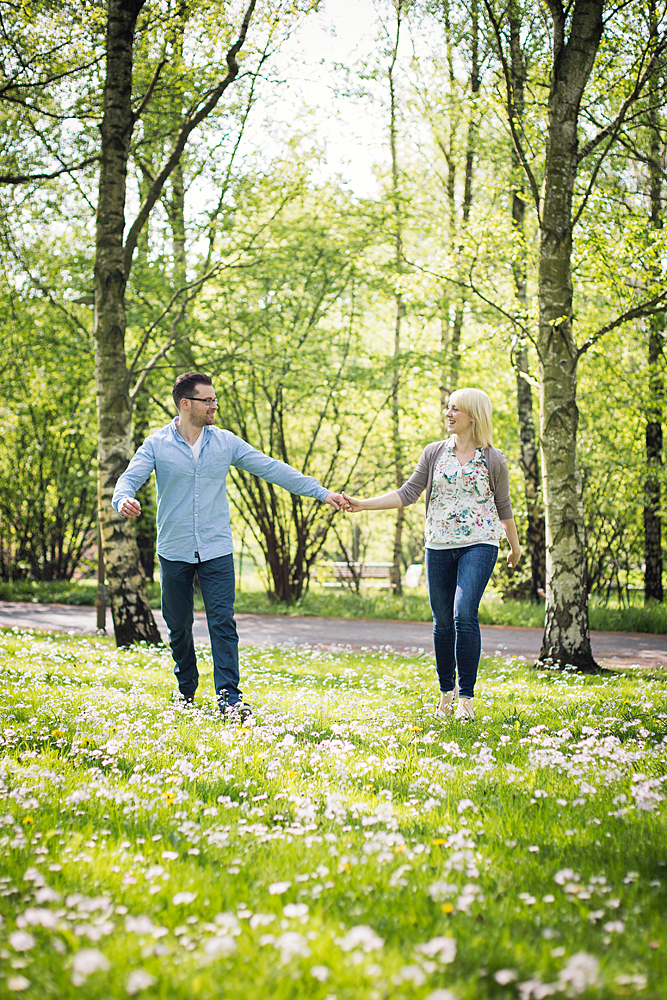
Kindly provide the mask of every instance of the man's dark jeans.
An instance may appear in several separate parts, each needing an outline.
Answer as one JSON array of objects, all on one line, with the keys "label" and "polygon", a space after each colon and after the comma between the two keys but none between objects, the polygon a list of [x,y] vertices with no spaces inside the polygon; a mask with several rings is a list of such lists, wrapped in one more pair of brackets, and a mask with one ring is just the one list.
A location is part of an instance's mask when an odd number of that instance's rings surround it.
[{"label": "man's dark jeans", "polygon": [[481,649],[481,639],[478,617],[479,603],[497,560],[498,546],[481,543],[469,546],[449,549],[426,549],[426,568],[429,598],[434,620],[434,646],[437,672],[442,693],[452,691],[455,686],[455,672],[458,671],[459,695],[465,698],[473,698]]},{"label": "man's dark jeans", "polygon": [[175,663],[174,671],[181,693],[186,697],[194,695],[198,685],[198,674],[192,630],[194,615],[194,577],[197,572],[205,607],[214,663],[214,683],[216,694],[221,703],[232,705],[240,701],[242,697],[239,685],[238,638],[234,617],[235,579],[233,556],[229,555],[196,563],[169,560],[159,557],[162,598],[162,612],[168,629],[170,647]]}]

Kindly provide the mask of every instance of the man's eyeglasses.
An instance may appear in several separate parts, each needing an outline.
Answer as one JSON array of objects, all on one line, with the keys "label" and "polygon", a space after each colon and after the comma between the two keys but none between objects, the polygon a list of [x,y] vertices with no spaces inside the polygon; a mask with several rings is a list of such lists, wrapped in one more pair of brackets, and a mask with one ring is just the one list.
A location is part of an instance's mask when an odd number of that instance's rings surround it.
[{"label": "man's eyeglasses", "polygon": [[189,400],[202,402],[208,406],[215,404],[217,405],[218,401],[217,397],[208,397],[204,398],[200,397],[181,397]]}]

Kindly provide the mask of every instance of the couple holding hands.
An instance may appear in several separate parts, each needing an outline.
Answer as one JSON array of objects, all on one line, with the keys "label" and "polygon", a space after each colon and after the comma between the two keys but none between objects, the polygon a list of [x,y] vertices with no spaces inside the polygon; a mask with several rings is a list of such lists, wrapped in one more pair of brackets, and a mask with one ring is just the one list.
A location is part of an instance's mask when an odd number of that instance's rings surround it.
[{"label": "couple holding hands", "polygon": [[231,432],[214,427],[217,404],[210,376],[192,372],[177,377],[172,393],[178,414],[173,421],[144,440],[115,486],[112,504],[121,517],[136,518],[142,510],[134,495],[154,470],[157,489],[157,546],[162,594],[162,605],[181,698],[192,705],[199,679],[192,630],[194,615],[194,579],[197,572],[205,606],[212,649],[216,697],[222,716],[241,720],[252,713],[239,688],[238,639],[234,617],[235,578],[229,508],[226,493],[226,476],[232,465],[300,495],[309,496],[349,512],[393,509],[413,504],[426,492],[425,546],[427,584],[434,625],[434,645],[440,697],[435,716],[474,719],[473,695],[481,649],[478,607],[496,561],[503,533],[509,542],[508,565],[514,569],[522,555],[510,502],[508,465],[503,453],[492,446],[492,404],[486,393],[473,387],[457,390],[450,397],[446,416],[449,439],[427,444],[410,479],[398,489],[366,500],[327,490],[315,480],[258,451]]}]

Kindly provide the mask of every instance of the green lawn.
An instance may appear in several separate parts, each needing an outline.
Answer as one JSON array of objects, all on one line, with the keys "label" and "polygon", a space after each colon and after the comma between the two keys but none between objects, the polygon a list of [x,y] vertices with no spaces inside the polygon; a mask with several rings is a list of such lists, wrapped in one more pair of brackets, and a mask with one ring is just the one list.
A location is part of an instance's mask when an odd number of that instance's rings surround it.
[{"label": "green lawn", "polygon": [[[400,598],[383,589],[368,587],[359,595],[349,591],[340,591],[313,586],[303,599],[289,606],[269,599],[265,591],[256,589],[237,591],[236,610],[240,613],[430,621],[431,617],[425,586],[407,591]],[[590,624],[592,629],[667,634],[667,604],[619,606],[613,599],[606,605],[594,596],[589,603]],[[96,581],[26,581],[0,582],[0,600],[91,605],[96,601]],[[488,590],[482,601],[479,618],[482,624],[490,624],[542,628],[544,624],[544,605],[524,600],[505,600]],[[160,585],[156,582],[149,584],[149,598],[153,607],[158,608],[160,604]],[[204,610],[201,596],[198,592],[195,596],[195,610]]]},{"label": "green lawn", "polygon": [[383,654],[343,655],[311,650],[243,650],[243,688],[256,709],[253,725],[221,724],[213,710],[210,655],[203,649],[199,710],[172,705],[171,662],[165,649],[117,651],[109,640],[59,637],[5,631],[0,637],[3,758],[1,776],[0,995],[33,998],[211,998],[299,1000],[535,998],[549,996],[664,998],[667,994],[666,877],[667,692],[657,674],[631,672],[593,677],[533,671],[513,660],[484,660],[478,687],[478,722],[439,721],[431,716],[435,690],[432,661]]}]

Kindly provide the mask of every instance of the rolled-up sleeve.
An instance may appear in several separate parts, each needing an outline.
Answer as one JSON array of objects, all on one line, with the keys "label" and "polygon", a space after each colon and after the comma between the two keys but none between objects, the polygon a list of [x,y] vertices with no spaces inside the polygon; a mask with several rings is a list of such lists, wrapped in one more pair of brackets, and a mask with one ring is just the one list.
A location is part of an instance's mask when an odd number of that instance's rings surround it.
[{"label": "rolled-up sleeve", "polygon": [[134,455],[125,471],[119,478],[116,484],[112,500],[112,505],[119,513],[119,507],[123,500],[129,498],[134,498],[138,490],[147,480],[155,468],[155,455],[151,439],[147,438]]},{"label": "rolled-up sleeve", "polygon": [[240,469],[251,473],[279,486],[293,494],[311,497],[321,501],[325,500],[329,493],[314,477],[304,475],[285,463],[274,459],[255,449],[241,438],[236,437],[234,453],[231,464]]},{"label": "rolled-up sleeve", "polygon": [[507,462],[503,457],[498,467],[494,492],[494,497],[500,521],[512,519],[513,515],[510,497],[509,480],[509,471]]},{"label": "rolled-up sleeve", "polygon": [[401,486],[397,491],[401,500],[402,507],[414,504],[420,497],[427,485],[429,476],[429,463],[426,449],[424,449],[417,464],[415,470],[406,483]]}]

